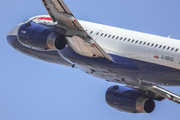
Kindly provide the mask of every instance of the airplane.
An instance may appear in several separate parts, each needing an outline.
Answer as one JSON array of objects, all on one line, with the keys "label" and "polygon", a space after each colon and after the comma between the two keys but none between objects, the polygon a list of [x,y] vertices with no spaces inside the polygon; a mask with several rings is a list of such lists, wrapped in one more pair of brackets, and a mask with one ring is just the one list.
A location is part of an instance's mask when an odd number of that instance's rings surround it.
[{"label": "airplane", "polygon": [[[180,86],[180,49],[179,47],[180,41],[169,37],[164,37],[123,29],[76,19],[75,17],[66,5],[63,0],[41,0],[49,15],[41,15],[32,17],[16,26],[8,33],[7,38],[8,43],[15,49],[27,55],[41,60],[68,66],[79,69],[88,74],[104,80],[117,83],[118,85],[114,85],[108,88],[106,92],[105,97],[107,104],[118,110],[130,113],[149,113],[153,112],[155,105],[154,100],[161,101],[167,99],[180,104],[180,96],[159,86]],[[119,85],[123,83],[125,86]]]}]

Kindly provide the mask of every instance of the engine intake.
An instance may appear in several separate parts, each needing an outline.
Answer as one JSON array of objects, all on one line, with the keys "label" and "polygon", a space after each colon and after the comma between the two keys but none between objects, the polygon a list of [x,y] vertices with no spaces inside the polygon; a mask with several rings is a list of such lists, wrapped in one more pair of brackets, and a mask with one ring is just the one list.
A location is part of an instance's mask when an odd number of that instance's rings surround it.
[{"label": "engine intake", "polygon": [[132,113],[150,113],[154,110],[155,106],[154,100],[143,95],[137,91],[133,89],[121,86],[111,86],[106,92],[106,100],[107,104],[116,109],[122,111]]},{"label": "engine intake", "polygon": [[50,28],[40,24],[37,24],[32,21],[28,23],[22,24],[18,31],[18,38],[19,42],[26,46],[31,47],[37,50],[60,50],[64,48],[67,43],[65,38],[64,35],[60,34],[55,32],[51,29]]}]

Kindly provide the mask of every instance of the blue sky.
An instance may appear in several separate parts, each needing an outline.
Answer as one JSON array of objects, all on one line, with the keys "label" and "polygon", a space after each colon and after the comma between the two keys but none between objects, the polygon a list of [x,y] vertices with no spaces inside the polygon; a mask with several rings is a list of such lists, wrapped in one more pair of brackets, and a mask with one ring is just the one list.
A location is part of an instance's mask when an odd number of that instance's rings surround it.
[{"label": "blue sky", "polygon": [[[111,119],[116,120],[123,119],[130,120],[135,119],[157,120],[162,119],[166,120],[179,118],[180,105],[167,100],[160,102],[156,102],[156,109],[150,114],[131,114],[117,111],[106,104],[105,99],[105,92],[111,85],[115,85],[117,83],[110,83],[100,79],[91,76],[73,68],[46,62],[26,56],[15,50],[7,43],[6,38],[7,33],[15,26],[19,23],[33,16],[39,15],[48,14],[40,0],[33,0],[29,1],[25,0],[7,0],[5,1],[1,0],[0,3],[0,19],[1,30],[0,37],[1,41],[0,48],[0,120],[59,120],[57,119],[65,120],[109,120]],[[132,30],[158,35],[166,37],[172,34],[172,38],[180,39],[180,16],[179,12],[180,10],[179,6],[180,2],[179,0],[150,0],[152,1],[144,0],[107,0],[103,1],[99,0],[64,0],[65,2],[77,19],[89,21]],[[180,94],[180,87],[163,87],[176,93]]]}]

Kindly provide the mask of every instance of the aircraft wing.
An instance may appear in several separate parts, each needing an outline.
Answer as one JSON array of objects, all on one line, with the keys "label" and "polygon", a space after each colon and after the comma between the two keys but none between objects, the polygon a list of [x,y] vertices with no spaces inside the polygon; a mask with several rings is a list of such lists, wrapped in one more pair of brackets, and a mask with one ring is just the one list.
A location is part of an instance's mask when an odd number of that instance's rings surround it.
[{"label": "aircraft wing", "polygon": [[156,100],[159,100],[160,101],[164,99],[167,99],[177,103],[180,104],[180,95],[178,95],[163,88],[156,85],[152,85],[146,84],[147,85],[133,86],[127,86],[129,87],[137,90],[143,94],[147,96]]},{"label": "aircraft wing", "polygon": [[162,97],[177,103],[180,104],[180,96],[174,93],[167,90],[156,85],[153,86],[147,88],[149,89],[149,90],[153,92]]},{"label": "aircraft wing", "polygon": [[95,42],[83,28],[78,21],[71,12],[63,1],[64,0],[41,0],[45,7],[51,17],[53,21],[58,23],[57,27],[65,29],[65,34],[68,41],[73,50],[80,54],[84,56],[91,57],[99,57],[106,58],[111,61],[112,61],[111,57]]}]

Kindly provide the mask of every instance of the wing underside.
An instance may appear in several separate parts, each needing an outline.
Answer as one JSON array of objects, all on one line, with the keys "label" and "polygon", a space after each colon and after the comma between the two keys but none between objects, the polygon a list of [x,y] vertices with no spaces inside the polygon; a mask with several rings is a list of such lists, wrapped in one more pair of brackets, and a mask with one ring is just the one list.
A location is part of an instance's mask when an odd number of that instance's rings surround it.
[{"label": "wing underside", "polygon": [[180,95],[178,95],[163,88],[159,86],[155,85],[148,85],[148,84],[145,86],[126,86],[134,89],[135,89],[145,95],[156,100],[160,101],[164,99],[167,99],[177,103],[180,104]]},{"label": "wing underside", "polygon": [[162,97],[177,103],[180,104],[180,96],[174,93],[167,90],[156,85],[153,86],[147,88],[149,89],[149,90],[153,92]]},{"label": "wing underside", "polygon": [[71,47],[78,53],[84,56],[91,57],[98,57],[105,58],[111,61],[112,61],[111,57],[96,43],[96,41],[91,38],[86,32],[75,17],[74,16],[63,1],[64,0],[42,0],[43,3],[46,9],[54,22],[58,22],[57,27],[65,29],[66,31],[65,35],[68,36],[67,39],[70,44]]}]

